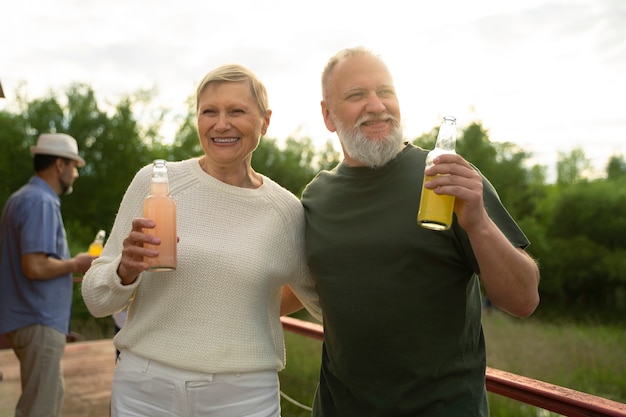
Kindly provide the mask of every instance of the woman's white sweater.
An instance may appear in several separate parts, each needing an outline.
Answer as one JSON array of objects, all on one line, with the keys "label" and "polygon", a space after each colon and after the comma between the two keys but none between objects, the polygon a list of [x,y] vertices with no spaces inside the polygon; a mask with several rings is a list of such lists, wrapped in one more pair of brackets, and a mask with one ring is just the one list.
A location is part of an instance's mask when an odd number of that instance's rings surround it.
[{"label": "woman's white sweater", "polygon": [[267,177],[263,177],[263,185],[257,189],[247,189],[228,185],[206,174],[199,165],[199,158],[167,163],[171,195],[177,203],[178,269],[171,272],[143,272],[132,285],[123,286],[116,272],[121,256],[123,241],[129,234],[133,218],[143,217],[143,200],[149,193],[151,166],[143,167],[135,176],[124,195],[113,227],[102,254],[83,277],[82,294],[88,308],[95,317],[109,316],[130,304],[125,328],[114,339],[116,347],[179,368],[211,373],[231,373],[282,369],[285,364],[283,334],[279,316],[281,286],[288,283],[313,315],[321,318],[313,283],[306,267],[304,251],[304,212],[301,204],[295,196]]}]

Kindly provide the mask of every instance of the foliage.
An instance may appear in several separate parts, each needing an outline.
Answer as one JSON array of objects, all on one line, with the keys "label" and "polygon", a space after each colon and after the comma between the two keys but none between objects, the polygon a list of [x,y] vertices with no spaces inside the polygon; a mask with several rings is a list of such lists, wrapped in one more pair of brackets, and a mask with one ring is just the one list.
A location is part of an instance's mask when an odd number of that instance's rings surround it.
[{"label": "foliage", "polygon": [[570,311],[576,311],[575,307],[590,309],[605,309],[617,313],[626,309],[625,295],[626,291],[626,225],[624,210],[626,203],[626,179],[606,180],[584,181],[574,183],[564,187],[555,187],[560,191],[551,195],[551,204],[546,204],[544,212],[546,220],[544,224],[548,248],[545,252],[544,268],[542,272],[543,278],[541,286],[542,294],[549,300],[570,304]]},{"label": "foliage", "polygon": [[559,151],[559,156],[557,162],[557,184],[561,185],[568,184],[572,184],[584,180],[585,174],[589,171],[591,166],[590,162],[586,157],[583,150],[580,148],[575,148],[568,154]]},{"label": "foliage", "polygon": [[[489,132],[480,122],[473,122],[460,130],[456,150],[482,172],[496,188],[504,204],[532,242],[527,251],[539,262],[542,275],[540,290],[542,301],[538,313],[548,315],[552,309],[573,316],[579,311],[589,312],[589,308],[608,311],[611,320],[624,320],[626,309],[626,217],[623,209],[626,205],[626,164],[622,156],[615,155],[607,162],[606,178],[589,179],[588,160],[580,148],[560,155],[557,164],[558,179],[555,184],[546,184],[546,167],[527,164],[532,155],[511,143],[494,143],[489,140]],[[62,197],[62,209],[72,253],[84,251],[99,229],[110,230],[119,204],[128,184],[138,169],[156,159],[179,160],[202,155],[195,122],[193,99],[189,99],[187,115],[178,120],[178,130],[168,142],[159,136],[166,110],[148,111],[153,91],[138,91],[103,110],[90,86],[76,84],[69,87],[64,96],[50,95],[30,101],[19,91],[13,111],[0,111],[0,172],[4,179],[0,186],[0,204],[4,204],[9,195],[25,183],[32,174],[32,164],[29,150],[40,133],[49,131],[66,132],[77,138],[80,151],[86,162],[75,185],[73,194]],[[330,141],[321,148],[314,147],[312,138],[287,138],[283,141],[264,136],[253,155],[252,164],[257,171],[273,179],[298,196],[319,170],[333,168],[341,157]],[[434,128],[414,139],[413,143],[425,149],[433,149],[439,127]],[[76,299],[75,315],[87,314]]]},{"label": "foliage", "polygon": [[626,162],[622,156],[615,155],[610,158],[606,168],[607,174],[607,179],[610,180],[622,179],[626,178]]},{"label": "foliage", "polygon": [[315,160],[317,156],[310,138],[299,139],[287,138],[284,150],[279,150],[275,139],[264,138],[253,154],[252,165],[255,170],[275,180],[299,197],[306,186],[319,170],[320,161],[327,162],[325,168],[336,163],[339,154],[331,152],[327,147],[322,153],[317,161]]},{"label": "foliage", "polygon": [[0,112],[0,157],[3,163],[0,167],[2,178],[0,185],[0,200],[3,206],[8,196],[24,184],[32,174],[33,168],[32,159],[30,155],[29,146],[33,144],[26,140],[24,133],[25,131],[25,121],[23,116],[4,112]]}]

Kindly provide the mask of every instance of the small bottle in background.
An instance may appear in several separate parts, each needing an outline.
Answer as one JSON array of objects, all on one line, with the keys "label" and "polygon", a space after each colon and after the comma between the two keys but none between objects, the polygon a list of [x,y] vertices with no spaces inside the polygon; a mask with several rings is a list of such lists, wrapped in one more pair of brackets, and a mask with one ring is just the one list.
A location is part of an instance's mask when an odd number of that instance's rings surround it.
[{"label": "small bottle in background", "polygon": [[101,255],[103,248],[106,232],[103,230],[99,230],[96,235],[94,240],[90,245],[88,250],[88,254],[92,256],[97,257]]},{"label": "small bottle in background", "polygon": [[[436,194],[434,190],[426,189],[422,184],[422,190],[418,214],[417,221],[420,226],[428,229],[440,231],[449,229],[452,223],[455,200],[455,196]],[[436,157],[442,154],[454,154],[456,143],[456,118],[449,116],[444,117],[437,137],[435,148],[427,154],[425,169],[429,168]],[[425,175],[423,185],[434,177]]]},{"label": "small bottle in background", "polygon": [[171,271],[176,269],[177,265],[177,259],[176,248],[177,244],[176,221],[176,205],[174,200],[169,194],[169,184],[166,164],[166,160],[158,159],[153,162],[153,169],[150,189],[150,193],[146,198],[143,205],[144,217],[155,221],[155,227],[151,229],[144,229],[144,233],[156,236],[162,241],[159,245],[152,245],[146,244],[145,247],[159,251],[158,257],[145,257],[143,260],[149,264],[148,270],[153,272],[162,271]]}]

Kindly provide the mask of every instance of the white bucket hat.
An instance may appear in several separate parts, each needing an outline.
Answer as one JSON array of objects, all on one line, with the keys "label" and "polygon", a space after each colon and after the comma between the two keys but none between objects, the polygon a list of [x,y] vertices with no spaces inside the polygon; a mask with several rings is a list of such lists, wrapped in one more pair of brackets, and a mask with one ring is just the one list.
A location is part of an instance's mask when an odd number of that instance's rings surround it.
[{"label": "white bucket hat", "polygon": [[76,140],[69,135],[61,133],[57,133],[55,134],[41,134],[38,139],[36,146],[31,146],[30,151],[32,155],[38,154],[51,155],[67,158],[77,161],[79,167],[85,166],[85,160],[78,155],[78,146]]}]

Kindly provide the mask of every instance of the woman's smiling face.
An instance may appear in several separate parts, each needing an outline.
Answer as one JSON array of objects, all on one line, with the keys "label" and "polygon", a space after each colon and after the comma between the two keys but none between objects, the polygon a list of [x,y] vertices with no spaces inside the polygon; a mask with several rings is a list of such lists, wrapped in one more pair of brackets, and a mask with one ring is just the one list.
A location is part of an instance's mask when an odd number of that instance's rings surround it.
[{"label": "woman's smiling face", "polygon": [[199,98],[198,105],[197,127],[202,148],[210,164],[223,167],[231,166],[236,169],[243,162],[250,163],[252,153],[258,145],[261,136],[265,134],[269,125],[271,110],[266,115],[262,114],[253,96],[249,81],[241,82],[211,82],[204,90]]}]

